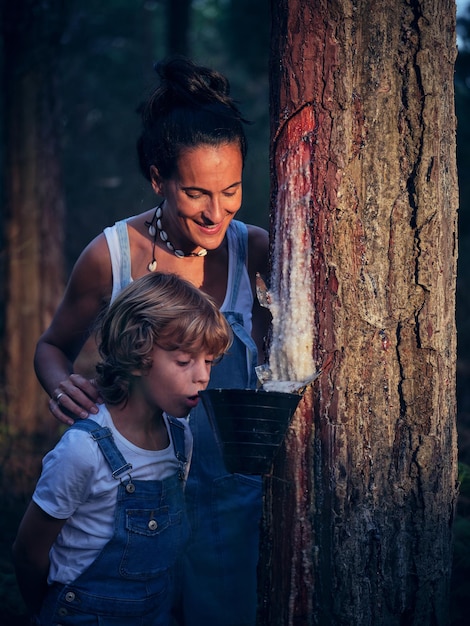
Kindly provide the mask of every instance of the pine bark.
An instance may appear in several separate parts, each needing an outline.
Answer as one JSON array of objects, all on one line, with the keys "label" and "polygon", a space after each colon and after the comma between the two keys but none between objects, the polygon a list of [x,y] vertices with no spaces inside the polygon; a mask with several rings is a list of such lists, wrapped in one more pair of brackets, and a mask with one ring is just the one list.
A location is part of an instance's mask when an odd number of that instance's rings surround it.
[{"label": "pine bark", "polygon": [[[447,624],[451,563],[451,530],[456,498],[457,469],[455,379],[456,357],[455,301],[458,191],[457,186],[453,76],[456,53],[454,0],[283,0],[272,3],[271,99],[272,117],[272,262],[281,302],[296,301],[309,314],[313,302],[310,324],[314,361],[323,374],[303,398],[271,476],[266,478],[261,557],[259,624],[374,626]],[[300,249],[307,261],[302,294],[293,278]],[[295,237],[300,221],[304,235]]]},{"label": "pine bark", "polygon": [[5,247],[4,266],[4,330],[2,360],[2,379],[4,386],[3,417],[9,432],[38,433],[52,430],[53,422],[46,407],[46,397],[37,380],[33,368],[33,357],[36,343],[41,333],[48,324],[62,294],[64,285],[63,238],[63,220],[64,206],[60,166],[60,113],[57,83],[57,64],[60,53],[60,36],[63,23],[63,2],[56,0],[41,2],[34,0],[8,0],[3,4],[2,29],[4,49],[5,189],[5,214],[3,222]]}]

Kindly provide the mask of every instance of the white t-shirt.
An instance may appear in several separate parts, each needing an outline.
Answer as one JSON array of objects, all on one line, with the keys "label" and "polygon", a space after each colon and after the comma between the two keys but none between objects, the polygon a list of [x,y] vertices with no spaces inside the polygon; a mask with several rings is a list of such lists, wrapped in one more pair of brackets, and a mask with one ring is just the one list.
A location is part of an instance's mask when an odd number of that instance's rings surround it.
[{"label": "white t-shirt", "polygon": [[[50,583],[55,581],[65,584],[72,582],[93,562],[112,535],[117,492],[120,481],[112,477],[110,468],[97,444],[87,432],[71,428],[65,432],[58,444],[43,459],[42,472],[33,495],[34,502],[43,510],[54,518],[67,520],[49,553],[51,564],[48,579]],[[176,473],[179,467],[175,454],[167,416],[163,414],[170,440],[168,448],[158,451],[145,450],[136,446],[122,436],[115,428],[110,414],[105,405],[100,405],[99,413],[91,418],[99,424],[109,427],[112,432],[115,443],[127,462],[132,464],[131,476],[136,480],[162,480]],[[185,428],[185,451],[188,462],[186,468],[188,472],[192,448],[192,436],[186,419],[180,419]]]}]

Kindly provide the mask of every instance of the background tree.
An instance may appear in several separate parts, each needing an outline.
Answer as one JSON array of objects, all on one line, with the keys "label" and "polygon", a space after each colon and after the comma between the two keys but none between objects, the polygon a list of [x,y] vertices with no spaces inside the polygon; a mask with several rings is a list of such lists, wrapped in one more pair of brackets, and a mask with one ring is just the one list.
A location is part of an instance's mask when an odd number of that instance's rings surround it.
[{"label": "background tree", "polygon": [[57,86],[57,57],[63,22],[63,6],[61,1],[14,0],[2,3],[3,78],[4,112],[5,214],[2,223],[4,247],[2,270],[5,308],[3,312],[1,373],[4,414],[10,432],[30,433],[51,430],[53,424],[41,424],[38,406],[45,405],[44,394],[35,379],[32,363],[35,342],[41,329],[49,322],[63,289],[63,199],[59,150],[59,100]]},{"label": "background tree", "polygon": [[[436,2],[396,0],[339,0],[321,1],[287,0],[271,3],[273,15],[271,75],[273,194],[273,292],[289,310],[301,310],[310,325],[305,341],[313,340],[313,356],[323,375],[301,403],[286,442],[285,453],[267,487],[260,624],[421,625],[447,624],[451,561],[451,528],[456,497],[457,459],[455,423],[455,378],[456,350],[455,313],[457,186],[453,76],[455,56],[455,3],[451,0]],[[296,362],[290,362],[290,379],[298,379]],[[291,320],[280,319],[281,336]]]}]

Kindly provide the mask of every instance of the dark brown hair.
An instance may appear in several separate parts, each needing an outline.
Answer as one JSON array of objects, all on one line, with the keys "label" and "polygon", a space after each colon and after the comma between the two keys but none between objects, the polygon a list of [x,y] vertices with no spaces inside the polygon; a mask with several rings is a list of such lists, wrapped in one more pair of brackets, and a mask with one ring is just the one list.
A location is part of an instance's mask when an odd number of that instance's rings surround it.
[{"label": "dark brown hair", "polygon": [[140,108],[142,119],[142,131],[137,143],[139,162],[142,173],[150,181],[150,166],[155,166],[163,179],[169,179],[174,175],[181,152],[187,148],[193,148],[201,145],[218,146],[234,142],[239,145],[244,163],[247,150],[246,138],[243,127],[245,121],[230,95],[230,86],[226,77],[214,70],[197,65],[188,59],[178,56],[157,63],[155,67],[161,83]]},{"label": "dark brown hair", "polygon": [[194,356],[204,350],[216,360],[228,350],[232,339],[231,330],[223,315],[209,297],[188,282],[172,274],[153,273],[138,279],[123,289],[103,316],[99,330],[99,348],[101,359],[96,368],[97,373],[96,384],[105,402],[113,405],[127,401],[130,384],[134,377],[132,372],[149,370],[152,364],[152,353],[155,345],[170,351],[180,349]]}]

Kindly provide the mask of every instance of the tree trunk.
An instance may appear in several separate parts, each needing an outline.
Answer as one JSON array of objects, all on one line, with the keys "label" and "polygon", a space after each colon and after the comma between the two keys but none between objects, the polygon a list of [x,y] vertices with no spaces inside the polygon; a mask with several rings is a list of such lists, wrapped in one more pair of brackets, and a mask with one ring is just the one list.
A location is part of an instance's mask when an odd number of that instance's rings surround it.
[{"label": "tree trunk", "polygon": [[448,625],[448,600],[451,566],[451,528],[455,504],[457,472],[455,382],[456,350],[455,312],[457,187],[453,77],[455,54],[455,0],[283,0],[271,3],[273,20],[271,70],[272,142],[272,294],[282,313],[274,317],[270,365],[282,378],[297,379],[309,370],[309,356],[322,374],[300,404],[271,477],[266,478],[260,573],[259,625]]},{"label": "tree trunk", "polygon": [[1,366],[5,388],[5,419],[9,432],[37,433],[52,430],[54,423],[46,408],[46,398],[36,379],[33,367],[33,355],[37,339],[49,322],[63,291],[63,199],[59,160],[60,117],[58,107],[56,62],[60,53],[59,41],[63,20],[63,2],[56,0],[41,2],[33,0],[8,0],[3,5],[5,155],[5,178],[6,212],[4,220],[5,258],[5,297],[4,301],[5,331]]}]

